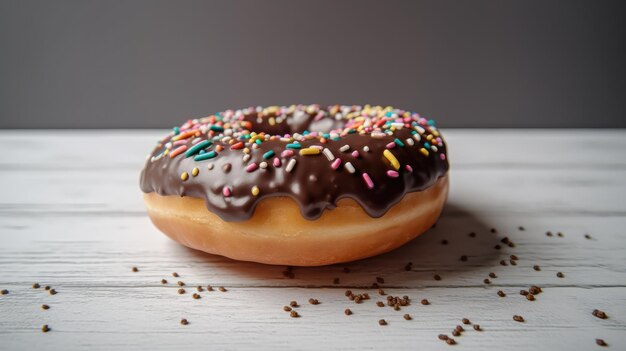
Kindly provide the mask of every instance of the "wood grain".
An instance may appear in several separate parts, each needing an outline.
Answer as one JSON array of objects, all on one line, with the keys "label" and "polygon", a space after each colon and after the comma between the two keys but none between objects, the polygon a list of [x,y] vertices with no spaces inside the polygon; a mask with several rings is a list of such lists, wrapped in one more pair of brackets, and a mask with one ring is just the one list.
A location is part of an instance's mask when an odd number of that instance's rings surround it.
[{"label": "wood grain", "polygon": [[[458,348],[472,350],[493,348],[519,350],[532,348],[562,350],[595,349],[595,338],[602,338],[615,350],[626,346],[626,131],[452,130],[446,132],[452,161],[450,202],[435,229],[392,253],[348,264],[314,268],[295,268],[293,280],[283,276],[284,267],[238,262],[189,250],[168,240],[153,227],[144,212],[138,187],[138,174],[149,148],[162,133],[151,131],[0,131],[0,289],[10,290],[0,298],[0,349],[166,349],[203,347],[229,349],[449,349],[436,335],[449,334],[464,316],[481,325],[483,332],[468,330],[456,339]],[[383,277],[386,294],[411,296],[413,303],[399,311],[377,307],[374,302],[385,299],[370,287],[377,277]],[[195,285],[225,286],[228,292],[201,292],[201,300],[191,298]],[[344,290],[369,293],[372,298],[359,305],[346,299]],[[519,290],[538,284],[543,290],[532,303],[519,294]],[[281,308],[292,300],[300,302],[300,318],[291,318]],[[51,285],[59,293],[52,296],[31,284]],[[590,314],[596,308],[606,311],[610,317],[603,321]],[[509,261],[512,254],[518,256],[518,266],[500,266],[500,260]],[[179,296],[176,280],[185,281],[187,293]],[[489,285],[482,282],[492,271],[498,275]],[[511,248],[499,241],[506,236],[516,244]],[[513,322],[513,314],[523,315],[526,323]],[[44,334],[40,330],[42,324],[49,324],[52,330]],[[306,302],[311,297],[321,300],[316,307]],[[377,324],[382,317],[390,323],[383,328]],[[426,307],[418,302],[425,297],[432,303]],[[180,318],[188,318],[190,325],[179,325]],[[406,312],[413,316],[411,322],[401,318]],[[496,296],[498,289],[507,293],[506,298]],[[351,308],[354,314],[346,317],[344,308]],[[42,302],[52,307],[41,311]],[[170,276],[176,270],[181,278]]]}]

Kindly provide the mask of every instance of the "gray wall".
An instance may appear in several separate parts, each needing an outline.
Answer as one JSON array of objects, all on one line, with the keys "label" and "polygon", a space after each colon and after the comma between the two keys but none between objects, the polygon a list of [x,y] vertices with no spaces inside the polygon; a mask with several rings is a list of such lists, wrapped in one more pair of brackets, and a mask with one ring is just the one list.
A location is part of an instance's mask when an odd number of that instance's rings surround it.
[{"label": "gray wall", "polygon": [[438,120],[443,127],[626,127],[626,1],[440,1],[299,1],[287,0],[257,1],[98,1],[0,0],[0,128],[119,128],[169,127],[189,117],[200,116],[228,108],[255,105],[303,103],[386,104],[413,110]]}]

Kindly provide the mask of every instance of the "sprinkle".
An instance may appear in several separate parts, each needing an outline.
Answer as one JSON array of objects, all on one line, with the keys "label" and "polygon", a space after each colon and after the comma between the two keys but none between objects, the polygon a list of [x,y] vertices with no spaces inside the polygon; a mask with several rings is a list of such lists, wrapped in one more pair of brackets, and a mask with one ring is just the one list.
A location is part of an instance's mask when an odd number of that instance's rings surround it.
[{"label": "sprinkle", "polygon": [[217,132],[221,132],[224,131],[224,128],[220,126],[216,125],[212,125],[211,127],[210,125],[210,130]]},{"label": "sprinkle", "polygon": [[351,155],[356,158],[358,158],[360,155],[358,151],[356,150],[354,150]]},{"label": "sprinkle", "polygon": [[274,156],[275,154],[276,153],[272,150],[271,150],[267,151],[267,152],[263,154],[263,158],[267,160],[268,159]]},{"label": "sprinkle", "polygon": [[327,161],[331,161],[335,160],[335,156],[333,154],[328,148],[324,148],[322,152],[326,157],[329,160]]},{"label": "sprinkle", "polygon": [[404,143],[397,138],[395,138],[394,143],[401,147],[404,147],[405,145]]},{"label": "sprinkle", "polygon": [[309,148],[301,149],[299,152],[300,155],[316,155],[320,153],[320,151],[318,148],[314,148],[310,147]]},{"label": "sprinkle", "polygon": [[199,173],[199,169],[197,168],[193,168],[192,173],[192,174],[194,177],[198,175]]},{"label": "sprinkle", "polygon": [[259,166],[255,163],[253,163],[249,164],[246,168],[247,173],[248,172],[252,172],[256,170],[258,167]]},{"label": "sprinkle", "polygon": [[408,145],[413,146],[414,144],[414,143],[413,139],[408,138],[405,140]]},{"label": "sprinkle", "polygon": [[388,150],[384,150],[383,153],[384,156],[389,160],[391,164],[395,169],[396,171],[399,170],[400,166],[400,164],[396,157]]},{"label": "sprinkle", "polygon": [[198,143],[190,148],[185,152],[185,157],[189,157],[204,149],[212,144],[212,142],[208,140],[204,140],[204,141]]},{"label": "sprinkle", "polygon": [[343,152],[347,152],[350,148],[350,146],[349,145],[345,145],[341,147],[340,147],[339,151]]},{"label": "sprinkle", "polygon": [[200,154],[194,157],[194,161],[201,161],[213,158],[217,156],[217,154],[215,151],[211,151],[203,154]]},{"label": "sprinkle", "polygon": [[243,159],[244,162],[248,162],[250,160],[251,156],[250,154],[245,154],[242,159]]},{"label": "sprinkle", "polygon": [[337,170],[341,164],[341,159],[337,159],[339,158],[335,159],[331,164],[331,168],[334,170]]},{"label": "sprinkle", "polygon": [[244,147],[244,143],[240,141],[241,142],[238,142],[234,144],[229,148],[232,150],[238,150],[243,148]]},{"label": "sprinkle", "polygon": [[395,142],[391,142],[387,144],[386,143],[386,148],[389,149],[395,148],[396,147],[396,143]]},{"label": "sprinkle", "polygon": [[274,167],[279,167],[281,166],[281,162],[279,158],[277,157],[276,156],[273,160],[273,163]]},{"label": "sprinkle", "polygon": [[292,171],[296,164],[296,160],[295,159],[291,159],[288,163],[285,169],[289,174]]},{"label": "sprinkle", "polygon": [[169,155],[170,158],[175,158],[173,157],[177,156],[183,152],[187,149],[187,146],[185,145],[183,145],[179,147],[170,152]]},{"label": "sprinkle", "polygon": [[188,173],[186,172],[182,172],[180,178],[182,179],[180,180],[186,181],[189,177]]},{"label": "sprinkle", "polygon": [[413,169],[410,165],[406,165],[405,168],[408,172],[412,172],[413,170]]},{"label": "sprinkle", "polygon": [[230,197],[231,195],[231,191],[229,187],[225,186],[223,189],[223,193],[224,197]]},{"label": "sprinkle", "polygon": [[257,196],[258,195],[260,191],[258,187],[257,186],[253,186],[251,190],[251,192],[253,196]]},{"label": "sprinkle", "polygon": [[356,172],[356,170],[353,165],[349,162],[346,162],[344,166],[348,172],[352,174]]},{"label": "sprinkle", "polygon": [[214,168],[214,164],[212,163],[211,163],[207,165],[207,169],[210,170],[212,170]]},{"label": "sprinkle", "polygon": [[420,152],[426,156],[430,155],[429,154],[428,150],[424,149],[426,148],[422,148],[421,147]]},{"label": "sprinkle", "polygon": [[369,146],[364,146],[363,149],[364,152],[369,152],[370,150]]},{"label": "sprinkle", "polygon": [[390,178],[396,178],[400,175],[399,174],[397,171],[389,170],[388,169],[387,174]]},{"label": "sprinkle", "polygon": [[444,154],[440,154],[440,158],[441,160],[445,160],[446,159],[446,155]]},{"label": "sprinkle", "polygon": [[291,150],[285,150],[281,153],[281,157],[284,158],[286,158],[294,155],[294,152]]},{"label": "sprinkle", "polygon": [[298,143],[291,143],[286,145],[286,147],[289,149],[300,149],[301,147],[302,146]]},{"label": "sprinkle", "polygon": [[372,180],[368,174],[363,172],[362,177],[366,184],[369,190],[374,188],[374,184]]}]

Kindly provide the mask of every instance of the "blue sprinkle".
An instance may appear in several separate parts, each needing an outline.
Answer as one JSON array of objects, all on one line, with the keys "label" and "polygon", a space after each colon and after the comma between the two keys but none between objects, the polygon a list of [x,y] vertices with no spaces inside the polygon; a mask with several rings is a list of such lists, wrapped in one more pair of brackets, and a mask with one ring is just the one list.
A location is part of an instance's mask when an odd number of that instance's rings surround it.
[{"label": "blue sprinkle", "polygon": [[174,134],[175,135],[181,134],[180,133],[180,129],[179,127],[175,127],[173,128]]},{"label": "blue sprinkle", "polygon": [[425,142],[424,145],[425,148],[430,148],[430,146],[431,146],[429,142]]},{"label": "blue sprinkle", "polygon": [[434,126],[435,125],[435,121],[431,119],[429,120],[428,120],[427,124],[431,126]]},{"label": "blue sprinkle", "polygon": [[290,143],[292,144],[288,144],[285,146],[289,149],[300,149],[301,147],[302,146],[298,143]]},{"label": "blue sprinkle", "polygon": [[203,154],[200,154],[194,157],[194,161],[201,161],[213,158],[217,156],[217,154],[215,151],[211,151]]},{"label": "blue sprinkle", "polygon": [[403,147],[405,146],[405,144],[397,138],[396,137],[394,141],[398,146]]}]

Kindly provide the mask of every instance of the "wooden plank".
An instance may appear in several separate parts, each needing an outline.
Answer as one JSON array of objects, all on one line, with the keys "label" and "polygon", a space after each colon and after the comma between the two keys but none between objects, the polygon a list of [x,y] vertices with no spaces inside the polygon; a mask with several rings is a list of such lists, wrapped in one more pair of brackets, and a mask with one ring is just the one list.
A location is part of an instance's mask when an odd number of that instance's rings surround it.
[{"label": "wooden plank", "polygon": [[[380,308],[374,304],[382,298],[373,294],[371,299],[360,305],[350,301],[343,295],[343,289],[269,288],[233,288],[226,292],[203,292],[200,300],[193,300],[189,294],[178,295],[174,289],[162,287],[133,288],[123,287],[102,288],[88,287],[61,288],[56,296],[49,296],[40,290],[9,286],[13,293],[0,298],[3,314],[12,317],[0,319],[0,340],[6,349],[43,349],[62,350],[83,348],[108,349],[175,349],[179,348],[244,349],[274,350],[278,348],[317,350],[321,348],[354,350],[383,348],[405,350],[420,348],[431,350],[448,350],[449,346],[437,339],[437,334],[449,334],[465,317],[482,326],[483,331],[477,333],[468,326],[462,336],[455,338],[461,348],[474,350],[497,349],[526,350],[532,348],[556,350],[594,349],[595,338],[603,338],[616,350],[626,343],[626,296],[621,288],[584,289],[580,288],[547,288],[533,303],[513,294],[501,299],[480,288],[465,288],[387,289],[391,295],[410,295],[415,301],[398,312],[389,307]],[[292,300],[298,301],[300,318],[291,318],[281,308]],[[609,319],[601,320],[591,315],[591,310],[601,308],[609,314]],[[53,331],[44,334],[39,329],[43,323],[49,324]],[[519,323],[512,320],[512,314],[522,315],[527,322]],[[307,303],[309,297],[317,298],[322,303],[314,306]],[[417,302],[422,298],[428,298],[432,303],[426,307]],[[186,318],[191,323],[186,326],[179,325],[180,318]],[[45,311],[40,309],[40,303],[47,303],[52,307]],[[355,314],[346,317],[343,310],[349,307]],[[388,326],[378,326],[378,319],[386,319]],[[402,318],[408,312],[414,319],[409,321]]]},{"label": "wooden plank", "polygon": [[[450,204],[475,212],[527,215],[566,215],[575,216],[589,214],[608,216],[626,216],[626,169],[608,171],[580,169],[562,170],[548,169],[540,170],[514,169],[453,169],[450,174],[451,178]],[[131,170],[102,172],[97,170],[74,170],[70,172],[52,172],[45,170],[13,170],[0,171],[0,184],[4,184],[3,195],[0,199],[0,214],[21,215],[35,213],[47,214],[74,213],[107,213],[120,216],[132,216],[143,215],[144,209],[139,183],[139,170]]]},{"label": "wooden plank", "polygon": [[[175,271],[190,285],[211,284],[232,287],[334,287],[333,278],[340,278],[339,287],[353,286],[370,287],[377,276],[384,277],[387,286],[403,288],[436,287],[483,287],[490,290],[500,287],[524,285],[598,287],[626,286],[625,256],[626,246],[621,228],[626,227],[626,218],[566,217],[541,217],[523,218],[512,216],[467,216],[443,217],[436,227],[404,247],[384,255],[343,265],[312,268],[294,268],[295,280],[283,277],[285,267],[239,262],[191,250],[177,244],[158,232],[145,217],[116,218],[100,217],[47,217],[40,219],[21,217],[5,217],[1,219],[0,282],[29,286],[35,282],[72,287],[109,286],[158,286],[162,278],[177,281],[169,275]],[[500,260],[509,261],[511,253],[519,257],[517,266],[500,266]],[[482,283],[491,271],[499,275],[490,286]],[[564,232],[564,237],[546,237],[547,230]],[[499,241],[506,236],[516,244],[512,249]],[[134,266],[140,267],[141,275],[133,274],[129,269]],[[554,275],[561,270],[567,277],[560,280]],[[411,272],[404,269],[408,262],[414,263]],[[440,274],[443,278],[440,282],[433,279],[433,274]],[[343,273],[343,266],[351,268],[349,274]],[[584,233],[591,233],[592,239],[584,239]],[[542,271],[533,271],[533,265],[539,265]],[[524,225],[525,231],[518,231],[517,225]],[[461,261],[461,255],[469,256],[466,262]],[[441,245],[443,238],[449,241],[448,245]],[[491,233],[491,227],[497,228],[498,233]],[[467,234],[473,231],[477,235],[473,238]],[[494,245],[501,245],[503,249],[495,250]]]},{"label": "wooden plank", "polygon": [[[599,169],[597,168],[622,169],[626,168],[626,156],[623,152],[626,148],[626,130],[548,130],[526,129],[518,130],[496,129],[445,129],[444,132],[450,148],[450,158],[454,167],[460,168],[464,167],[471,168],[482,167],[502,169],[506,168]],[[163,136],[165,131],[146,130],[122,131],[93,130],[71,131],[0,131],[0,169],[43,169],[61,171],[91,168],[107,171],[120,169],[139,170],[142,166],[146,156],[159,139]]]}]

